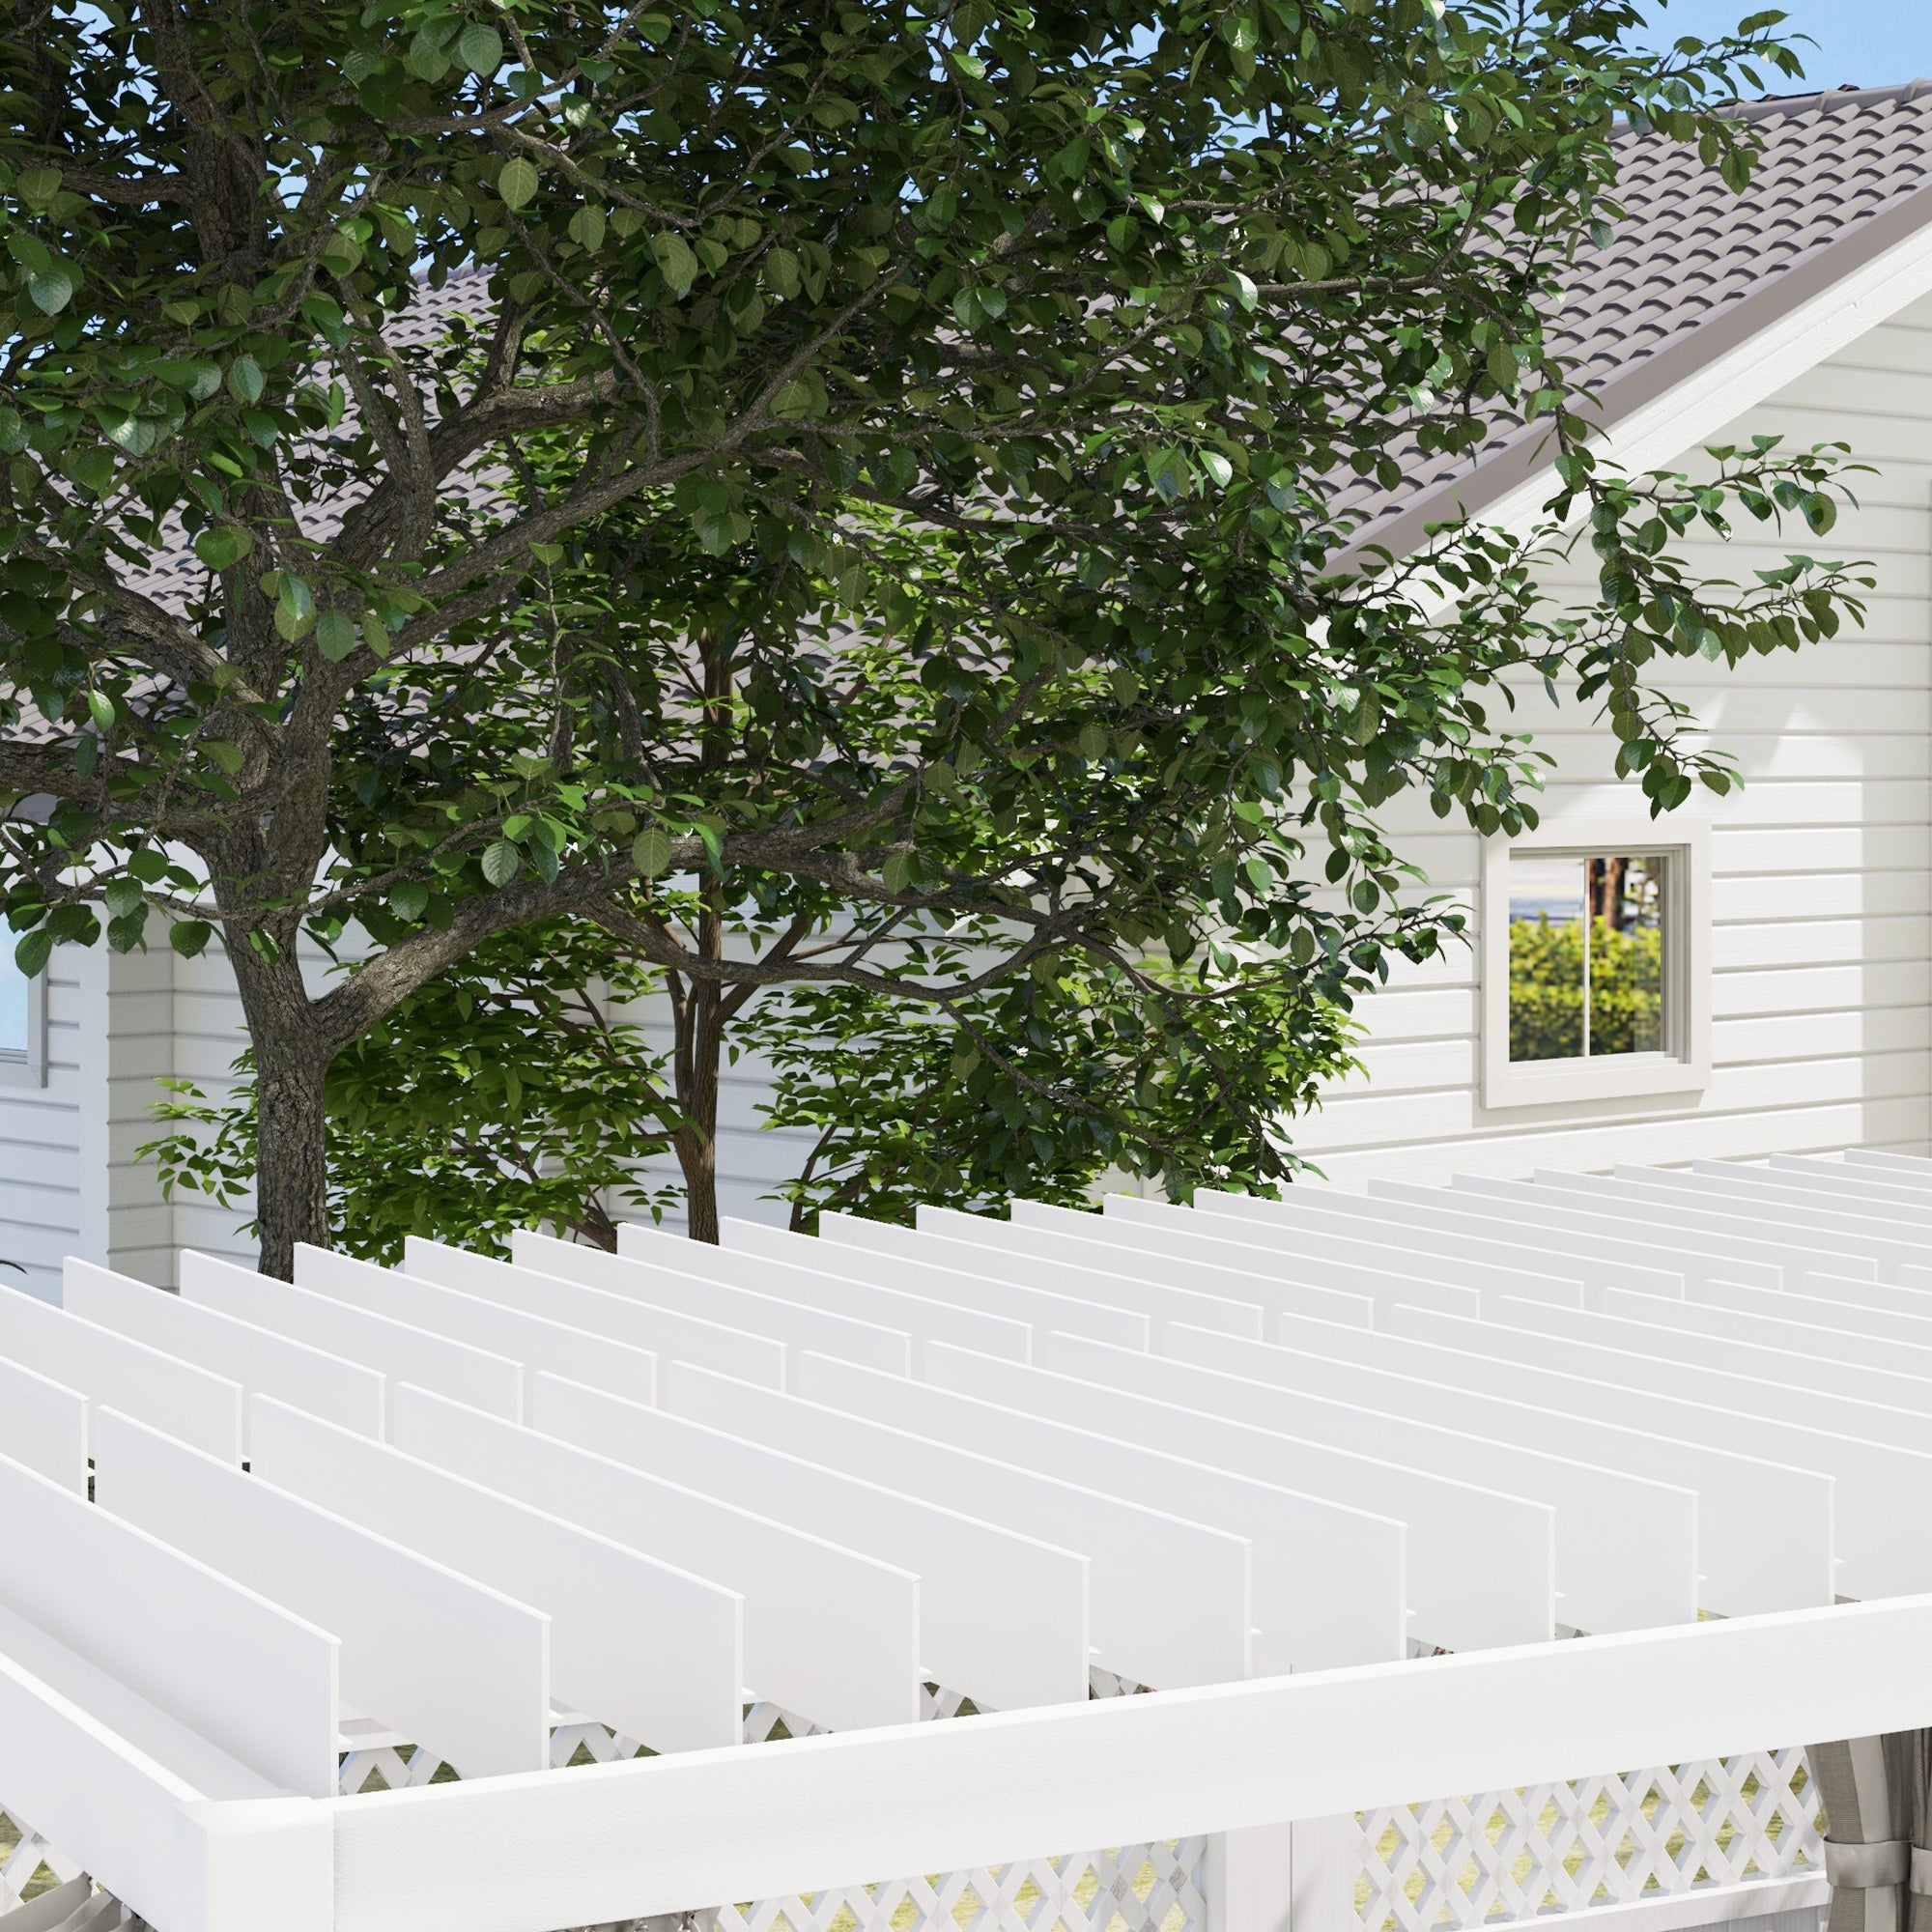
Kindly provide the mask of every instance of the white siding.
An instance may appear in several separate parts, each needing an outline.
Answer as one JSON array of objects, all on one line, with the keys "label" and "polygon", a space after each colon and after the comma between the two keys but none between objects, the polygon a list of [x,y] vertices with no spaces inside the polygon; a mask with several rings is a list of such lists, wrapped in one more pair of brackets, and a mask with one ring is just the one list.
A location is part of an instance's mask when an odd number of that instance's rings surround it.
[{"label": "white siding", "polygon": [[[1860,502],[1825,540],[1794,527],[1782,540],[1695,545],[1697,566],[1735,579],[1787,548],[1874,564],[1865,630],[1732,670],[1698,660],[1661,667],[1660,681],[1684,696],[1748,780],[1743,793],[1703,804],[1713,834],[1713,1079],[1701,1096],[1490,1109],[1481,1105],[1476,953],[1462,947],[1432,967],[1398,969],[1389,990],[1363,1004],[1368,1079],[1341,1083],[1297,1133],[1297,1148],[1344,1184],[1384,1175],[1434,1180],[1458,1170],[1520,1176],[1541,1163],[1576,1168],[1860,1144],[1922,1151],[1932,1130],[1932,982],[1928,821],[1932,801],[1932,300],[1878,327],[1710,440],[1745,442],[1753,432],[1782,434],[1791,446],[1842,439],[1880,473],[1851,479]],[[1577,706],[1553,712],[1540,693],[1526,696],[1514,721],[1558,756],[1547,811],[1643,813],[1638,788],[1612,781],[1613,740]],[[1413,808],[1383,812],[1399,845],[1428,868],[1434,887],[1474,898],[1480,842]]]},{"label": "white siding", "polygon": [[0,1283],[27,1289],[49,1299],[57,1297],[61,1260],[92,1235],[99,1205],[84,1182],[98,1168],[83,1157],[88,1095],[98,1071],[88,1051],[95,959],[76,948],[59,948],[50,962],[47,988],[47,1065],[45,1086],[0,1086],[0,1259],[17,1264],[0,1271]]}]

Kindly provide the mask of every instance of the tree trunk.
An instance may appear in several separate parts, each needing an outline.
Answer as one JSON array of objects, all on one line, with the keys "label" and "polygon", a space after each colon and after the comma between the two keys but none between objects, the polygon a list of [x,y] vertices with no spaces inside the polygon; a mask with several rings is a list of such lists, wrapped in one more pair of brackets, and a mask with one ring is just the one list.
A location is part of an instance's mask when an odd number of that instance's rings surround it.
[{"label": "tree trunk", "polygon": [[268,963],[242,945],[230,950],[255,1056],[258,1121],[256,1183],[261,1272],[291,1280],[296,1244],[328,1245],[326,1086],[331,1054],[322,1042],[292,946],[282,959]]},{"label": "tree trunk", "polygon": [[716,1137],[724,1028],[716,982],[692,981],[678,1010],[680,1037],[674,1059],[677,1102],[683,1124],[673,1138],[687,1195],[687,1233],[692,1239],[717,1244],[720,1238],[716,1160]]}]

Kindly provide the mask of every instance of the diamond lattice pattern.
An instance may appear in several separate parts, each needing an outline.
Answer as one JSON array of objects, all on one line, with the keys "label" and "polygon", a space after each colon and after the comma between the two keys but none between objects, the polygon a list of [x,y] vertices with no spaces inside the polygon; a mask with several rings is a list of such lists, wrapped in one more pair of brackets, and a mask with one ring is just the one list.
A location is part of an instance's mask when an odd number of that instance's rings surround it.
[{"label": "diamond lattice pattern", "polygon": [[717,1932],[1198,1932],[1207,1920],[1201,1872],[1207,1840],[1185,1837],[1176,1841],[1113,1849],[725,1907],[714,1914]]},{"label": "diamond lattice pattern", "polygon": [[0,1915],[9,1912],[49,1888],[78,1875],[79,1866],[64,1857],[30,1828],[0,1809]]},{"label": "diamond lattice pattern", "polygon": [[1823,1869],[1818,1799],[1806,1776],[1802,1747],[1361,1813],[1363,1877],[1356,1890],[1363,1932],[1430,1932],[1430,1928],[1489,1926],[1530,1917]]}]

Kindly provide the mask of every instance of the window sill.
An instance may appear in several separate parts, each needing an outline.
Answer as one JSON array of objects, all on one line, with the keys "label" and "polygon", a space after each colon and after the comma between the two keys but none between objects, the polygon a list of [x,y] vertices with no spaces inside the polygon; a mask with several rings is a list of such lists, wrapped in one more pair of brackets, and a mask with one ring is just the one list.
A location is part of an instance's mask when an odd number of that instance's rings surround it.
[{"label": "window sill", "polygon": [[1709,1085],[1709,1064],[1659,1053],[1605,1056],[1601,1059],[1512,1064],[1486,1076],[1483,1086],[1483,1104],[1490,1109],[1545,1104],[1560,1104],[1648,1095],[1695,1094]]}]

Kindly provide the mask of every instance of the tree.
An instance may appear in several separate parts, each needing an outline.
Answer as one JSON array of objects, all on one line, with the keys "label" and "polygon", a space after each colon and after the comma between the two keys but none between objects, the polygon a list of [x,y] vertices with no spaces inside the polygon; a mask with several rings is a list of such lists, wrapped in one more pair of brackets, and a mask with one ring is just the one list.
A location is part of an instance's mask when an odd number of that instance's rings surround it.
[{"label": "tree", "polygon": [[[810,1126],[818,1135],[800,1172],[774,1191],[792,1203],[792,1227],[807,1229],[825,1208],[911,1224],[921,1204],[985,1212],[1018,1197],[1086,1207],[1097,1182],[1112,1170],[1157,1177],[1175,1197],[1201,1185],[1272,1186],[1297,1164],[1288,1139],[1293,1117],[1318,1103],[1320,1084],[1357,1069],[1344,1006],[1313,989],[1305,974],[1275,962],[1241,962],[1216,978],[1211,1005],[1149,1000],[1134,976],[1104,961],[1044,975],[1009,974],[947,1011],[838,985],[798,988],[760,1016],[756,1045],[777,1070],[770,1124]],[[947,947],[939,946],[914,971],[945,971]],[[1158,976],[1180,989],[1184,975]]]},{"label": "tree", "polygon": [[[1563,259],[1614,210],[1613,122],[1638,115],[1741,180],[1753,130],[1714,111],[1755,59],[1796,72],[1763,14],[1726,42],[1634,52],[1627,0],[1127,0],[1078,9],[990,0],[643,0],[623,10],[487,1],[14,0],[4,22],[5,558],[0,558],[0,785],[21,802],[0,849],[0,891],[29,971],[56,941],[225,943],[255,1054],[263,1267],[327,1236],[326,1084],[329,1065],[440,973],[534,922],[582,918],[703,992],[805,977],[967,1011],[975,981],[923,987],[838,953],[776,970],[689,945],[655,909],[667,879],[749,880],[755,907],[813,894],[867,923],[983,921],[1017,935],[1005,967],[1062,984],[1112,973],[1167,1035],[1206,1031],[1239,949],[1273,949],[1322,998],[1375,978],[1387,948],[1437,944],[1444,915],[1400,902],[1401,870],[1371,814],[1405,786],[1490,829],[1532,816],[1536,754],[1489,715],[1498,680],[1530,666],[1600,701],[1655,806],[1728,778],[1720,759],[1684,744],[1651,666],[1700,650],[1736,659],[1833,632],[1852,600],[1843,570],[1800,557],[1743,591],[1693,580],[1671,550],[1692,520],[1792,510],[1828,528],[1832,455],[1760,448],[1725,458],[1710,486],[1601,471],[1538,307]],[[1512,411],[1546,420],[1600,565],[1601,603],[1575,614],[1546,605],[1528,542],[1460,529],[1382,572],[1343,572],[1349,479],[1399,480],[1398,451],[1465,448]],[[688,622],[693,547],[759,587],[756,619],[717,635],[731,679],[668,680],[663,647]],[[317,996],[303,984],[297,939],[355,925],[374,950]],[[1230,970],[1177,986],[1143,964],[1154,942],[1181,961],[1222,946]],[[153,560],[186,542],[201,568],[176,590]],[[1256,1122],[1262,1179],[1286,1165]]]},{"label": "tree", "polygon": [[[411,1234],[502,1253],[516,1228],[553,1228],[611,1250],[623,1212],[661,1214],[676,1191],[641,1170],[652,1154],[694,1151],[668,1060],[619,1009],[656,977],[633,972],[602,932],[580,922],[547,922],[502,933],[401,1003],[335,1060],[327,1075],[327,1159],[331,1240],[359,1258],[395,1265]],[[166,1130],[136,1152],[156,1162],[164,1192],[194,1191],[231,1208],[255,1184],[257,1112],[252,1052],[236,1063],[237,1087],[213,1100],[190,1081],[164,1081],[172,1096],[155,1109]]]},{"label": "tree", "polygon": [[[803,1229],[825,1208],[908,1223],[921,1203],[985,1210],[1018,1196],[1079,1205],[1112,1169],[1157,1176],[1176,1194],[1200,1184],[1265,1184],[1295,1161],[1287,1129],[1326,1081],[1356,1069],[1347,1013],[1292,966],[1249,961],[1208,980],[1229,996],[1207,1005],[1148,1001],[1135,977],[1103,964],[1043,974],[1005,970],[1017,947],[999,931],[897,939],[888,970],[914,990],[903,998],[847,984],[737,985],[700,1010],[695,991],[637,960],[598,927],[548,923],[500,936],[412,996],[334,1062],[327,1082],[330,1236],[355,1256],[393,1264],[411,1233],[503,1254],[516,1228],[552,1228],[612,1250],[622,1217],[680,1208],[695,1238],[718,1239],[717,1109],[722,1067],[749,1053],[777,1073],[765,1124],[813,1130],[802,1167],[773,1188]],[[168,1130],[136,1151],[156,1162],[164,1190],[186,1189],[232,1207],[253,1184],[257,1124],[252,1055],[242,1054],[238,1088],[218,1100],[182,1080],[156,1110]],[[849,955],[849,938],[825,932],[781,953],[763,931],[765,964],[810,963],[828,947]],[[650,994],[664,995],[673,1036],[668,1052],[623,1012]],[[970,981],[980,990],[939,1004],[922,990]],[[646,1165],[667,1153],[678,1161],[677,1187]],[[1179,990],[1179,975],[1149,968],[1156,982]]]}]

